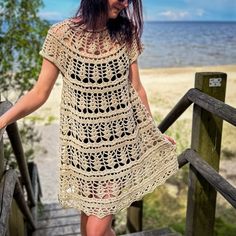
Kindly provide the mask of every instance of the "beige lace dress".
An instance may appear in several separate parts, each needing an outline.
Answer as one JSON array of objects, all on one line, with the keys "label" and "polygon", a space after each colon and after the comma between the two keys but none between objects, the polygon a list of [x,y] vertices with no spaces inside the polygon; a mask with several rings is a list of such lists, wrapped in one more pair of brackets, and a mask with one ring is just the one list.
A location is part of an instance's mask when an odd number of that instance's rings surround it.
[{"label": "beige lace dress", "polygon": [[82,26],[75,30],[68,27],[72,22],[68,19],[52,26],[49,30],[40,54],[58,67],[63,77],[63,85],[61,97],[60,118],[60,186],[58,198],[63,207],[72,207],[83,211],[88,215],[95,215],[101,218],[110,214],[114,214],[123,209],[127,208],[132,202],[142,199],[144,195],[151,192],[159,185],[164,183],[169,177],[177,172],[178,168],[176,153],[176,146],[170,143],[159,130],[132,85],[129,78],[129,66],[139,55],[135,39],[131,48],[111,40],[106,28],[95,32],[85,31]]}]

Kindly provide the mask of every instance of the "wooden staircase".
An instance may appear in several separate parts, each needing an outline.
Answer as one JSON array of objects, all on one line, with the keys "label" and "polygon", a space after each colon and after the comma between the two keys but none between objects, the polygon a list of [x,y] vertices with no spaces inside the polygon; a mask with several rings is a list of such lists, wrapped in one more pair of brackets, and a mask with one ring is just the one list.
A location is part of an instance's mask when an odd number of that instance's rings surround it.
[{"label": "wooden staircase", "polygon": [[128,234],[122,235],[119,236],[181,236],[181,235],[172,231],[168,228],[160,228],[162,229],[157,229],[145,231]]},{"label": "wooden staircase", "polygon": [[[236,207],[236,188],[232,185],[218,173],[218,169],[220,157],[222,130],[222,120],[226,121],[236,127],[236,108],[224,103],[225,97],[226,80],[227,76],[225,73],[213,72],[196,73],[195,82],[195,88],[190,89],[179,101],[158,126],[158,127],[163,134],[193,102],[193,112],[192,135],[191,148],[188,148],[178,156],[179,168],[189,163],[188,195],[185,234],[190,236],[194,231],[194,235],[207,236],[214,234],[214,229],[216,202],[216,191],[222,195],[235,209]],[[0,201],[1,208],[0,221],[0,235],[18,236],[27,235],[31,235],[32,230],[34,236],[46,236],[75,235],[80,236],[80,213],[72,209],[61,209],[58,204],[45,205],[39,215],[37,221],[38,203],[42,195],[37,167],[35,163],[27,163],[25,156],[16,122],[6,126],[6,129],[17,164],[19,171],[6,168],[6,162],[4,158],[3,135],[5,128],[0,129]],[[168,229],[165,228],[130,234],[126,234],[126,236],[177,236],[178,234],[172,232]],[[131,210],[135,222],[138,227],[142,226],[142,204],[135,202],[133,207],[137,207],[135,215]],[[0,102],[0,116],[13,106],[8,101]]]},{"label": "wooden staircase", "polygon": [[[62,209],[58,203],[54,203],[50,204],[45,204],[39,209],[37,230],[34,232],[33,236],[81,236],[80,231],[80,212],[74,209]],[[168,228],[157,229],[122,235],[120,236],[181,236],[178,234],[173,232]]]},{"label": "wooden staircase", "polygon": [[50,204],[45,204],[40,208],[38,216],[38,220],[37,229],[34,233],[33,236],[74,236],[80,236],[80,212],[74,209],[62,209],[58,203],[54,203]]}]

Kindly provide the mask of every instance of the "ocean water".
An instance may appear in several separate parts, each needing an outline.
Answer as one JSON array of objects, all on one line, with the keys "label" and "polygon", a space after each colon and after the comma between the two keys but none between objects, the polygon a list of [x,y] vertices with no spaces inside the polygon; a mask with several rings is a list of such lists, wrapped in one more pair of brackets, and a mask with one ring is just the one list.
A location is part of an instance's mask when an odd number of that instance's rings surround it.
[{"label": "ocean water", "polygon": [[140,68],[150,68],[173,67],[198,66],[217,65],[232,64],[236,64],[236,22],[145,22],[142,40],[144,47],[144,51],[139,58],[139,62]]},{"label": "ocean water", "polygon": [[[139,64],[140,68],[151,68],[174,67],[199,66],[217,65],[232,64],[236,64],[236,22],[145,22],[143,35],[142,37],[142,41],[144,45],[144,50],[139,59]],[[50,24],[53,24],[59,21],[51,21]],[[6,25],[2,28],[6,30]]]}]

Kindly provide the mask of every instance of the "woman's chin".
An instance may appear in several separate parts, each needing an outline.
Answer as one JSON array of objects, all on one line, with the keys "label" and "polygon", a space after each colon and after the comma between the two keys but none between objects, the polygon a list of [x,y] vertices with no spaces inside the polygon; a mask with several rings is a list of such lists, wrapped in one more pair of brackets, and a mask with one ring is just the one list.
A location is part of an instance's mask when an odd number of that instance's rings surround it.
[{"label": "woman's chin", "polygon": [[109,14],[109,18],[112,19],[116,19],[117,18],[119,13],[113,12]]}]

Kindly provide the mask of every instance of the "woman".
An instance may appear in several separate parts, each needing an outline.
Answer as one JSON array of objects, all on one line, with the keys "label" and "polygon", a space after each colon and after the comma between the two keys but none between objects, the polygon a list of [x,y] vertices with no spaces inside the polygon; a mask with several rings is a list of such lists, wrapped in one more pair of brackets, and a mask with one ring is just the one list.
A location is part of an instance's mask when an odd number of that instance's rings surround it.
[{"label": "woman", "polygon": [[111,236],[115,234],[111,227],[112,217],[116,212],[126,208],[133,202],[139,200],[146,194],[152,191],[178,170],[175,141],[159,131],[152,117],[145,90],[140,81],[137,59],[142,50],[140,39],[143,25],[141,0],[82,0],[76,16],[72,19],[67,19],[52,26],[49,30],[42,49],[40,53],[43,57],[42,68],[38,80],[33,89],[20,99],[13,108],[12,108],[0,118],[0,128],[5,126],[29,114],[41,106],[47,99],[59,73],[63,75],[63,84],[60,113],[60,153],[61,157],[59,202],[65,207],[73,207],[81,210],[81,232],[83,236]]}]

